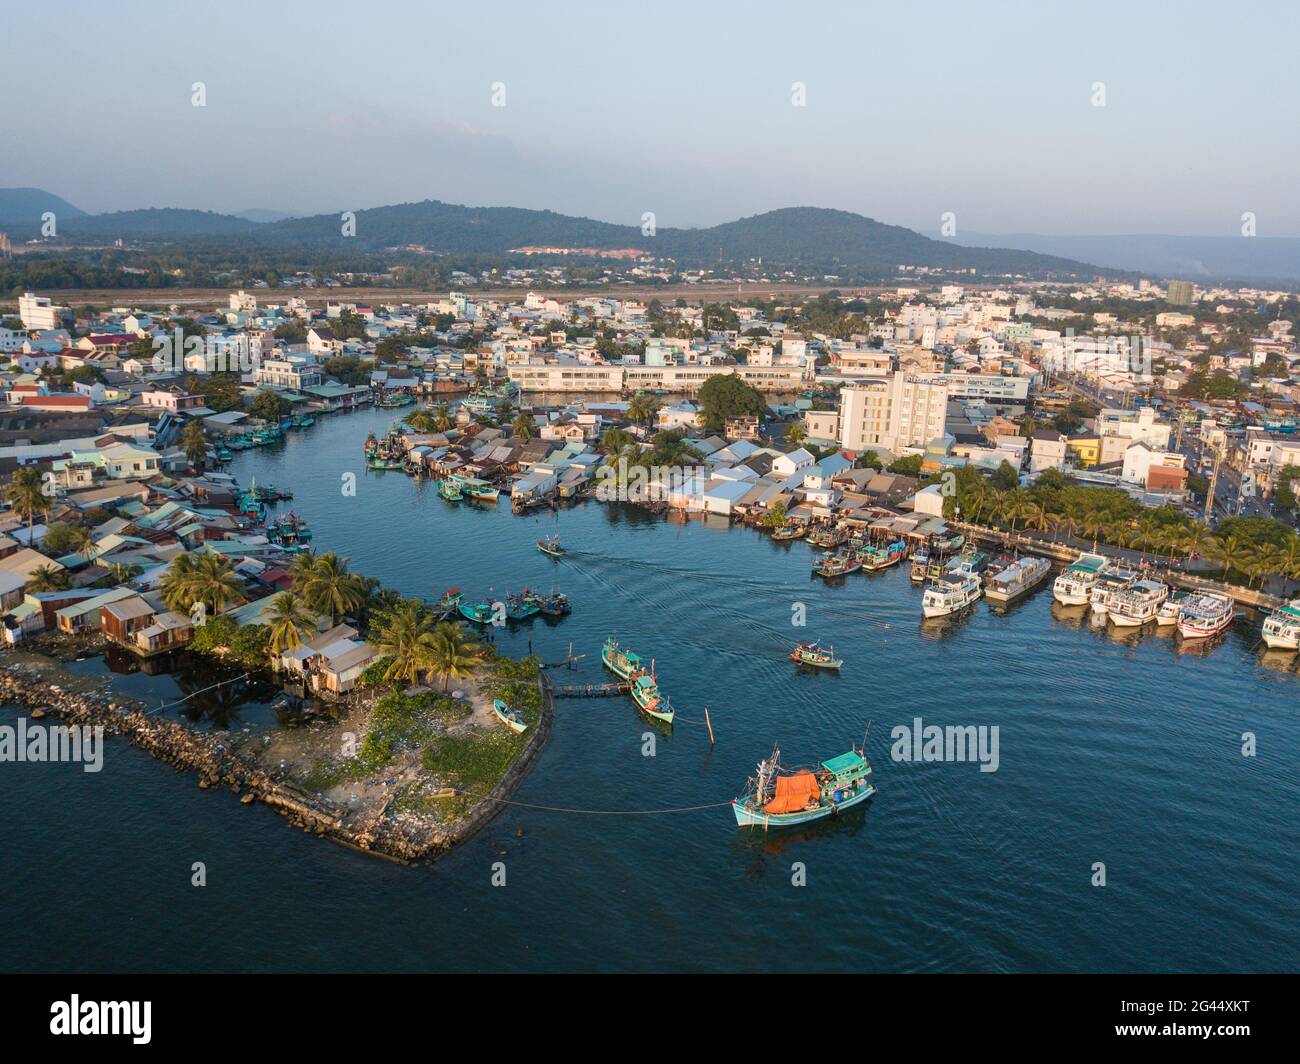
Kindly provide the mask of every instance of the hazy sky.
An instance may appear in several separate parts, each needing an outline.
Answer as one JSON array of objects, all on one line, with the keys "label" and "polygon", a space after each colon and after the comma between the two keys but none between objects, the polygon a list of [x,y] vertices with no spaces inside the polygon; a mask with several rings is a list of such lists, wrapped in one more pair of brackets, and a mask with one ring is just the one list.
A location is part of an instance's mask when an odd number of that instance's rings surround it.
[{"label": "hazy sky", "polygon": [[[461,203],[545,208],[631,224],[653,210],[660,226],[709,224],[788,205],[837,207],[933,232],[945,211],[955,212],[959,231],[1237,235],[1243,210],[1257,214],[1259,236],[1300,236],[1298,102],[1294,54],[1300,8],[1288,3],[860,3],[508,3],[333,2],[81,3],[44,1],[7,9],[0,114],[0,186],[40,186],[92,211],[170,205],[229,211],[260,207],[310,213],[432,198]],[[207,106],[190,104],[195,81],[206,83]],[[806,84],[806,107],[791,106],[794,82]],[[493,107],[493,83],[505,85],[505,107]],[[1093,106],[1095,82],[1105,85],[1105,106]]]}]

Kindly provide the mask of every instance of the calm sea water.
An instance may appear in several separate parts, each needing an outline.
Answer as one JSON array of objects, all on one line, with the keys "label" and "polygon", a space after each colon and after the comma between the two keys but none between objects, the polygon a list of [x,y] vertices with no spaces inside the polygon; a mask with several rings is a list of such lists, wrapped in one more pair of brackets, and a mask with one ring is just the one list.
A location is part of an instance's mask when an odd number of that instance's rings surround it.
[{"label": "calm sea water", "polygon": [[[829,585],[809,576],[811,549],[722,524],[669,522],[592,503],[545,518],[450,504],[398,473],[366,473],[360,451],[366,430],[388,426],[392,413],[375,411],[329,419],[273,450],[240,455],[236,475],[292,486],[322,549],[334,548],[386,584],[433,599],[449,586],[498,595],[525,585],[568,592],[575,612],[561,623],[538,621],[497,637],[506,652],[588,656],[565,681],[600,680],[599,643],[611,633],[651,658],[683,721],[643,757],[645,725],[625,698],[560,702],[552,741],[515,800],[574,812],[511,806],[473,841],[434,865],[404,868],[306,836],[260,805],[244,806],[112,739],[99,775],[68,765],[0,765],[0,798],[6,811],[0,890],[43,918],[7,921],[0,959],[5,970],[789,970],[1293,970],[1300,962],[1295,873],[1300,865],[1300,681],[1293,661],[1257,650],[1257,629],[1242,626],[1205,654],[1181,653],[1167,635],[1116,636],[1052,605],[1048,586],[1003,615],[981,603],[964,619],[921,623],[918,592],[901,569]],[[868,723],[879,795],[866,810],[798,832],[739,833],[729,808],[624,816],[593,811],[676,809],[729,801],[776,742],[786,763],[812,763],[860,743]],[[999,726],[1000,766],[894,763],[889,730],[918,716],[926,723]],[[846,662],[842,675],[798,673],[783,656],[796,638],[829,640]],[[260,727],[275,723],[268,691],[200,715],[209,726]],[[168,699],[197,680],[133,675],[131,693]],[[557,563],[535,552],[534,540],[558,528],[571,554]],[[718,736],[713,751],[700,722],[708,705]],[[1240,755],[1245,731],[1257,735],[1258,757]],[[205,862],[207,886],[189,885],[194,861]],[[791,627],[794,604],[806,605],[807,628]],[[1105,863],[1107,886],[1091,886],[1093,863]],[[356,497],[340,493],[346,472],[357,474]],[[493,863],[504,862],[506,886],[492,886]]]}]

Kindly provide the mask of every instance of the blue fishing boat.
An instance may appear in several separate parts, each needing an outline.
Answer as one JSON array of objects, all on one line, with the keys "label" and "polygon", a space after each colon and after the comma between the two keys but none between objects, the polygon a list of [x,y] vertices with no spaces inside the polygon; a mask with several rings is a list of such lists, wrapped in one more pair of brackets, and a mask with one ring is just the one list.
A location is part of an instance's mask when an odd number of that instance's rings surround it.
[{"label": "blue fishing boat", "polygon": [[495,611],[493,602],[483,602],[474,604],[458,601],[457,607],[461,615],[466,619],[476,624],[487,624],[492,623]]},{"label": "blue fishing boat", "polygon": [[776,749],[770,758],[759,762],[757,772],[745,794],[731,803],[738,826],[772,828],[806,823],[834,815],[863,803],[877,792],[870,778],[872,768],[864,754],[855,749],[823,762],[815,769],[804,768],[788,772],[783,770],[779,762],[780,751]]}]

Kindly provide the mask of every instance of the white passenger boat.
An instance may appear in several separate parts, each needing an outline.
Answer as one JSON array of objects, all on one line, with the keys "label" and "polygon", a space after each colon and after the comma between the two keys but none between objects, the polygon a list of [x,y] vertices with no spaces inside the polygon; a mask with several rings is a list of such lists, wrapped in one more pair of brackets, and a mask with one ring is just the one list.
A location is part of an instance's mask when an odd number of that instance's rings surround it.
[{"label": "white passenger boat", "polygon": [[1156,618],[1157,625],[1161,627],[1177,625],[1179,614],[1182,608],[1193,596],[1191,592],[1179,590],[1180,591],[1172,591],[1159,608]]},{"label": "white passenger boat", "polygon": [[1018,559],[989,578],[984,593],[990,601],[1009,602],[1028,592],[1041,583],[1050,574],[1051,568],[1049,561],[1038,557],[1026,556]]},{"label": "white passenger boat", "polygon": [[1104,616],[1108,611],[1110,598],[1115,593],[1131,586],[1138,578],[1138,572],[1114,566],[1109,566],[1098,574],[1097,581],[1089,591],[1089,601],[1093,613]]},{"label": "white passenger boat", "polygon": [[1084,552],[1056,578],[1053,587],[1054,598],[1063,605],[1072,606],[1087,605],[1092,587],[1096,584],[1100,573],[1107,567],[1108,559],[1101,555]]},{"label": "white passenger boat", "polygon": [[1168,585],[1152,580],[1137,580],[1127,587],[1111,593],[1108,603],[1108,614],[1111,622],[1120,627],[1139,626],[1156,619],[1169,593]]},{"label": "white passenger boat", "polygon": [[922,611],[925,618],[934,618],[949,615],[962,609],[978,600],[982,593],[980,577],[976,574],[954,570],[945,573],[925,589],[922,602]]},{"label": "white passenger boat", "polygon": [[1180,610],[1178,621],[1178,632],[1183,638],[1190,639],[1206,638],[1220,633],[1230,625],[1234,616],[1234,602],[1228,595],[1217,592],[1202,592],[1191,597]]},{"label": "white passenger boat", "polygon": [[1300,649],[1300,599],[1295,599],[1275,609],[1264,622],[1262,632],[1263,640],[1270,649],[1282,649],[1295,650]]}]

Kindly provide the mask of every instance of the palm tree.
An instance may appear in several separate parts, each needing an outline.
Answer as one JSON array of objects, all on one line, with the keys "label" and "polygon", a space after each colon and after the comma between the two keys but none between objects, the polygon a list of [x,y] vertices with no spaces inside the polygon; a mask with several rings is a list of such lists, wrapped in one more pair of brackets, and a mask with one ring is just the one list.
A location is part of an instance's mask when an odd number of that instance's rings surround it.
[{"label": "palm tree", "polygon": [[143,571],[140,566],[120,563],[113,563],[109,569],[109,574],[114,583],[120,585],[128,582]]},{"label": "palm tree", "polygon": [[92,531],[84,526],[79,526],[71,530],[69,544],[72,549],[72,553],[80,554],[86,562],[90,562],[95,552],[96,544]]},{"label": "palm tree", "polygon": [[1251,569],[1252,579],[1259,578],[1261,590],[1265,581],[1269,575],[1281,575],[1285,584],[1285,571],[1287,563],[1286,551],[1278,545],[1265,543],[1256,549],[1251,560]]},{"label": "palm tree", "polygon": [[70,579],[65,571],[56,568],[52,565],[41,565],[32,570],[27,581],[27,589],[33,592],[43,592],[67,589],[70,585]]},{"label": "palm tree", "polygon": [[1186,553],[1189,561],[1193,553],[1205,553],[1207,545],[1213,537],[1208,526],[1201,522],[1192,522],[1182,533],[1180,537],[1180,546]]},{"label": "palm tree", "polygon": [[466,639],[458,626],[449,622],[441,622],[434,629],[430,660],[430,667],[444,679],[444,692],[447,688],[451,677],[460,677],[470,675],[478,660],[471,652],[474,645]]},{"label": "palm tree", "polygon": [[13,509],[27,520],[29,533],[27,546],[31,547],[34,516],[36,512],[49,513],[49,498],[44,489],[44,483],[38,469],[25,465],[14,472],[4,492],[5,499]]},{"label": "palm tree", "polygon": [[226,604],[242,596],[244,588],[243,581],[234,571],[230,559],[211,553],[204,553],[196,561],[190,582],[192,591],[191,604],[202,601],[212,615],[219,614]]},{"label": "palm tree", "polygon": [[201,469],[205,462],[209,451],[208,441],[201,422],[197,420],[188,420],[181,434],[181,443],[189,461],[197,469]]},{"label": "palm tree", "polygon": [[1210,558],[1224,565],[1224,578],[1227,582],[1233,570],[1246,574],[1251,558],[1251,550],[1248,544],[1235,535],[1230,534],[1222,536],[1215,536],[1207,541],[1205,552]]},{"label": "palm tree", "polygon": [[423,407],[418,407],[403,419],[407,425],[417,432],[425,433],[434,431],[435,419],[429,410]]},{"label": "palm tree", "polygon": [[284,591],[275,596],[264,618],[270,629],[269,651],[276,662],[284,652],[298,648],[314,629],[315,615],[308,610],[302,597],[291,591]]},{"label": "palm tree", "polygon": [[1079,530],[1079,523],[1073,515],[1067,512],[1058,516],[1054,533],[1054,541],[1055,543],[1057,534],[1064,530],[1065,538],[1067,542],[1073,539]]},{"label": "palm tree", "polygon": [[362,579],[349,571],[347,559],[338,557],[336,553],[331,551],[316,558],[310,574],[300,589],[310,607],[324,613],[328,613],[335,624],[344,616],[362,606],[365,600],[365,588]]},{"label": "palm tree", "polygon": [[533,438],[536,434],[536,422],[531,414],[521,412],[511,423],[512,434],[515,438],[524,440]]},{"label": "palm tree", "polygon": [[785,435],[786,440],[797,445],[801,443],[807,436],[807,430],[802,421],[793,422],[786,430]]},{"label": "palm tree", "polygon": [[317,562],[317,555],[313,549],[308,548],[296,553],[290,565],[289,573],[294,590],[302,593],[307,582],[309,582],[315,570]]},{"label": "palm tree", "polygon": [[1080,529],[1085,535],[1093,540],[1093,551],[1097,549],[1098,542],[1103,530],[1108,526],[1109,522],[1107,516],[1098,512],[1093,512],[1086,515],[1080,523]]},{"label": "palm tree", "polygon": [[377,649],[381,655],[390,659],[383,679],[417,684],[422,673],[431,668],[437,643],[431,618],[419,604],[409,600],[401,603],[385,617],[380,633]]},{"label": "palm tree", "polygon": [[1300,578],[1300,537],[1292,533],[1287,539],[1284,545],[1281,549],[1283,562],[1280,572],[1282,576],[1282,593],[1284,597],[1288,592],[1289,584],[1292,579]]},{"label": "palm tree", "polygon": [[627,416],[631,422],[643,424],[648,428],[656,419],[660,404],[650,395],[638,394],[633,396],[628,405]]},{"label": "palm tree", "polygon": [[439,432],[445,432],[452,428],[455,422],[451,416],[449,406],[446,401],[439,401],[432,409],[433,430]]}]

